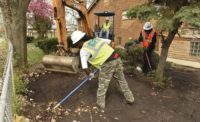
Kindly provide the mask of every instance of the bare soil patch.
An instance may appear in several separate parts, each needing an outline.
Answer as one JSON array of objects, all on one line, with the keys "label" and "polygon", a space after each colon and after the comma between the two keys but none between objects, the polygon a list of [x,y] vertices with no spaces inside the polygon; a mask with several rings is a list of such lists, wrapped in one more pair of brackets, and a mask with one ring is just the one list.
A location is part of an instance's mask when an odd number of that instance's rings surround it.
[{"label": "bare soil patch", "polygon": [[29,90],[33,90],[33,93],[28,94],[27,99],[30,100],[30,104],[27,104],[25,108],[23,109],[22,114],[27,117],[33,121],[43,121],[47,122],[51,121],[66,122],[133,122],[175,122],[199,122],[200,120],[200,70],[196,69],[182,68],[172,68],[166,71],[167,76],[170,76],[172,79],[174,87],[172,88],[166,88],[161,90],[152,87],[149,80],[142,76],[137,75],[133,74],[132,75],[128,74],[126,76],[129,85],[135,96],[135,104],[131,105],[126,104],[123,102],[124,98],[120,91],[119,91],[115,80],[113,79],[109,87],[107,94],[107,99],[105,112],[100,110],[95,106],[96,99],[97,83],[98,83],[97,79],[88,82],[83,86],[72,96],[62,105],[62,109],[56,113],[48,112],[46,110],[50,103],[60,101],[64,97],[79,84],[78,75],[69,75],[61,73],[49,73],[42,75],[38,78],[30,82],[29,86]]}]

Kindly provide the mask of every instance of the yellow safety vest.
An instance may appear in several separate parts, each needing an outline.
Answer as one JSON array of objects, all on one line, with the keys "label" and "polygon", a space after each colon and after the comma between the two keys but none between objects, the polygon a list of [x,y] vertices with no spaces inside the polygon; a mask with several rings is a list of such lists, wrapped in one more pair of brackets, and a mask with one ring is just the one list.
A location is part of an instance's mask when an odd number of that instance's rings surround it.
[{"label": "yellow safety vest", "polygon": [[92,39],[84,43],[82,49],[90,52],[92,56],[88,58],[88,62],[94,66],[94,67],[99,68],[100,68],[103,63],[111,56],[114,51],[114,49],[112,48],[105,42],[99,38],[94,38],[96,39]]},{"label": "yellow safety vest", "polygon": [[112,23],[111,22],[105,23],[107,22],[104,22],[103,27],[103,31],[108,31],[110,28]]}]

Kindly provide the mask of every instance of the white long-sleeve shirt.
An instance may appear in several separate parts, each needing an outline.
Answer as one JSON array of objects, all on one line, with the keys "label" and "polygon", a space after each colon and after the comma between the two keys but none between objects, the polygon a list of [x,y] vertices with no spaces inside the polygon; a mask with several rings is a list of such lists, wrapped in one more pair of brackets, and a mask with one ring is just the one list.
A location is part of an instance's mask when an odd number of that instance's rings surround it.
[{"label": "white long-sleeve shirt", "polygon": [[[88,68],[88,58],[90,57],[91,53],[89,51],[82,49],[80,51],[80,55],[81,61],[82,69],[84,69]],[[111,40],[109,39],[107,39],[99,38],[109,44],[111,43]]]}]

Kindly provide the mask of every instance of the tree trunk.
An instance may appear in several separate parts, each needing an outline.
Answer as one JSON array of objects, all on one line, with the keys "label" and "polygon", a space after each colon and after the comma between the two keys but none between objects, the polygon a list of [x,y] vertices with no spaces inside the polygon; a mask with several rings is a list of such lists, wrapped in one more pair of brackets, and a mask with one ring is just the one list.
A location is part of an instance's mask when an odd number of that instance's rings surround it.
[{"label": "tree trunk", "polygon": [[38,34],[38,39],[44,39],[45,37],[45,32],[41,30],[39,31],[40,30],[36,30]]},{"label": "tree trunk", "polygon": [[4,25],[6,30],[6,35],[8,39],[12,42],[14,49],[14,57],[16,60],[16,65],[22,67],[24,67],[27,63],[27,54],[26,35],[26,14],[29,2],[31,1],[29,0],[22,0],[24,1],[18,0],[13,1],[7,0],[3,1],[5,2],[1,2],[1,7],[4,21]]},{"label": "tree trunk", "polygon": [[26,26],[27,28],[26,23],[27,25],[26,20],[26,10],[21,10],[23,9],[19,10],[18,9],[18,13],[16,13],[16,15],[12,17],[13,22],[12,26],[13,38],[13,44],[15,52],[15,58],[17,61],[17,65],[20,66],[25,66],[27,63],[27,51],[26,34]]},{"label": "tree trunk", "polygon": [[157,82],[163,83],[164,79],[163,75],[166,64],[166,60],[168,55],[168,51],[171,44],[174,38],[176,33],[177,33],[178,29],[174,29],[173,31],[169,32],[169,33],[166,39],[162,41],[161,54],[160,56],[158,65],[156,71],[155,78]]},{"label": "tree trunk", "polygon": [[163,74],[166,63],[166,61],[168,54],[169,47],[162,47],[161,51],[161,55],[160,56],[158,65],[156,71],[156,78],[155,76],[156,80],[156,81],[161,82],[163,82],[164,78],[163,79]]}]

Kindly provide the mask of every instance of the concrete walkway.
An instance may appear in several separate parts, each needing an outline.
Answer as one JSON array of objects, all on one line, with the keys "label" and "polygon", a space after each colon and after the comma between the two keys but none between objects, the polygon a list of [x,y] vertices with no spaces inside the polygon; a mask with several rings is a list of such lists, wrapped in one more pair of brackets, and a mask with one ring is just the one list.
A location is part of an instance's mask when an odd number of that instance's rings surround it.
[{"label": "concrete walkway", "polygon": [[200,68],[200,62],[195,62],[183,60],[175,59],[171,58],[167,58],[167,61],[170,62],[180,65],[191,67],[196,68]]}]

